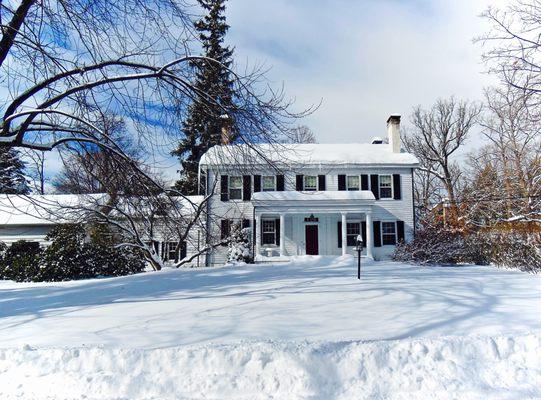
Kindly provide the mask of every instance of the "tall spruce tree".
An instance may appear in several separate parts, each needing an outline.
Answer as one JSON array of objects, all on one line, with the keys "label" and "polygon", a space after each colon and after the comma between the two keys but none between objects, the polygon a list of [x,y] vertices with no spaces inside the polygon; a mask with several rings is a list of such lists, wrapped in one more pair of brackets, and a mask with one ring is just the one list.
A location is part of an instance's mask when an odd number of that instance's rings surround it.
[{"label": "tall spruce tree", "polygon": [[20,159],[18,151],[12,148],[0,148],[0,193],[5,194],[28,194],[30,191],[27,180],[24,173],[25,164]]},{"label": "tall spruce tree", "polygon": [[[188,114],[182,129],[185,136],[179,143],[177,148],[171,153],[179,157],[182,166],[180,179],[175,186],[185,194],[198,194],[198,180],[197,175],[199,161],[201,157],[209,148],[222,142],[222,129],[225,123],[231,124],[229,128],[234,124],[231,116],[224,120],[225,109],[231,109],[233,102],[233,80],[228,69],[232,63],[233,49],[224,44],[224,38],[229,28],[224,14],[226,0],[197,0],[202,8],[206,11],[206,15],[194,24],[202,44],[203,56],[213,59],[220,63],[196,61],[192,65],[196,70],[196,88],[205,96],[200,96],[188,107]],[[235,129],[229,129],[229,141],[235,141]]]}]

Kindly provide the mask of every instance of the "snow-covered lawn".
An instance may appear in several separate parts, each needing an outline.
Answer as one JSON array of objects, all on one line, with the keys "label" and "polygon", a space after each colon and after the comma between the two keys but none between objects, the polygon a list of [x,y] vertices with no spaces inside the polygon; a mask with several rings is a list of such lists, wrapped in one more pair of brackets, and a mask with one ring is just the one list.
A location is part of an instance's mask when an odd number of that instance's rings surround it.
[{"label": "snow-covered lawn", "polygon": [[291,263],[184,270],[170,270],[127,277],[60,283],[17,283],[0,281],[0,398],[80,398],[83,393],[91,399],[274,398],[452,398],[459,392],[462,398],[541,398],[541,277],[489,267],[421,267],[388,262],[364,263],[361,282],[356,279],[356,262],[351,258],[304,257]]}]

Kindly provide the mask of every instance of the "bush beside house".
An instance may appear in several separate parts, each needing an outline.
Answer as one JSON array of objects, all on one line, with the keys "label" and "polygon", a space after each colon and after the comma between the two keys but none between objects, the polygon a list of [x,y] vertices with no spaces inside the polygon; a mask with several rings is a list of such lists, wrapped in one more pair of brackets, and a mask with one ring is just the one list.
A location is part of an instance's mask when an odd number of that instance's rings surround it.
[{"label": "bush beside house", "polygon": [[42,249],[34,243],[19,241],[4,249],[0,258],[0,279],[8,279],[18,281],[59,281],[94,278],[104,276],[116,276],[127,275],[142,272],[145,267],[143,259],[136,251],[129,248],[116,248],[113,243],[108,243],[104,241],[89,241],[84,226],[72,224],[59,226],[51,231],[46,239],[52,242],[47,248]]}]

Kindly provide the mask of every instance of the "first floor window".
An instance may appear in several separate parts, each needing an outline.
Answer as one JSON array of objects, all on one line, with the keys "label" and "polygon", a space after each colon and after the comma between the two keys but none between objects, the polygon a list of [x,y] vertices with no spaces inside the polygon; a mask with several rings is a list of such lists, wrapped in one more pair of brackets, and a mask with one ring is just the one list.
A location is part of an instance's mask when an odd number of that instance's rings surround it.
[{"label": "first floor window", "polygon": [[275,176],[264,176],[262,177],[263,191],[275,191],[276,189]]},{"label": "first floor window", "polygon": [[276,229],[275,220],[262,220],[262,244],[264,245],[275,244],[276,242]]},{"label": "first floor window", "polygon": [[162,245],[162,259],[165,261],[174,261],[178,260],[178,256],[177,256],[179,252],[178,246],[178,242],[163,242]]},{"label": "first floor window", "polygon": [[382,244],[385,245],[395,245],[397,241],[396,238],[396,223],[394,222],[383,222],[381,223],[382,231]]},{"label": "first floor window", "polygon": [[359,189],[359,176],[347,176],[347,190],[350,191],[358,191]]},{"label": "first floor window", "polygon": [[390,175],[380,175],[379,178],[379,182],[380,198],[384,199],[387,198],[392,198],[392,176]]},{"label": "first floor window", "polygon": [[317,176],[304,175],[304,190],[307,191],[316,191],[317,189]]},{"label": "first floor window", "polygon": [[234,200],[241,200],[242,198],[242,190],[243,184],[242,177],[240,176],[230,176],[229,179],[229,199]]},{"label": "first floor window", "polygon": [[346,226],[347,242],[347,246],[356,246],[357,237],[360,233],[361,232],[360,227],[360,223],[358,222],[348,222]]}]

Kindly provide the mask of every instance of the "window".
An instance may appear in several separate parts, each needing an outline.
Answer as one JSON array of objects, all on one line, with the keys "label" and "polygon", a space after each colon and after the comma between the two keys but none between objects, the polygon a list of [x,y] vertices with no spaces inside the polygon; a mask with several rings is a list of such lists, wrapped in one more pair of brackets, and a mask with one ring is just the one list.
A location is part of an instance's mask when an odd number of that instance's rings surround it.
[{"label": "window", "polygon": [[347,190],[350,191],[355,191],[359,190],[359,176],[347,176]]},{"label": "window", "polygon": [[178,242],[163,242],[162,245],[162,259],[165,261],[174,261],[178,260]]},{"label": "window", "polygon": [[379,178],[379,182],[380,198],[383,199],[387,198],[391,198],[393,197],[392,192],[392,176],[390,175],[380,175]]},{"label": "window", "polygon": [[358,222],[348,222],[346,226],[347,242],[347,246],[356,246],[357,242],[356,244],[357,237],[361,232],[360,227],[360,223]]},{"label": "window", "polygon": [[229,179],[229,199],[234,200],[241,200],[242,198],[242,190],[243,184],[242,177],[240,176],[230,176]]},{"label": "window", "polygon": [[397,241],[396,238],[396,223],[394,222],[383,222],[381,223],[382,231],[382,244],[385,245],[395,245]]},{"label": "window", "polygon": [[262,190],[265,191],[275,191],[276,189],[276,177],[274,176],[263,176],[262,179]]},{"label": "window", "polygon": [[262,244],[264,245],[275,244],[276,242],[276,229],[275,220],[262,220]]},{"label": "window", "polygon": [[316,191],[317,189],[317,176],[304,175],[304,190],[307,191]]}]

